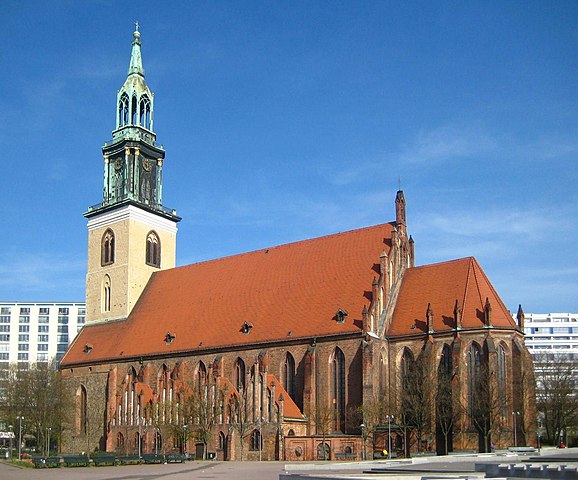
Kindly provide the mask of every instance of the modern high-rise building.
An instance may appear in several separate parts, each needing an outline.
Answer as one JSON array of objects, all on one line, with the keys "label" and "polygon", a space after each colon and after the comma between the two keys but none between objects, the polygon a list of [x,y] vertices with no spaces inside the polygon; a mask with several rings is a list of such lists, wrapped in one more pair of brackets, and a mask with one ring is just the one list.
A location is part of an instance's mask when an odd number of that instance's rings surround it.
[{"label": "modern high-rise building", "polygon": [[69,345],[85,322],[85,303],[34,303],[0,302],[0,376],[2,371],[6,371],[11,363],[26,364],[41,362],[59,361],[63,356]]},{"label": "modern high-rise building", "polygon": [[524,323],[525,343],[529,351],[534,359],[563,356],[569,360],[578,360],[578,313],[550,313],[546,314],[538,313],[524,313]]}]

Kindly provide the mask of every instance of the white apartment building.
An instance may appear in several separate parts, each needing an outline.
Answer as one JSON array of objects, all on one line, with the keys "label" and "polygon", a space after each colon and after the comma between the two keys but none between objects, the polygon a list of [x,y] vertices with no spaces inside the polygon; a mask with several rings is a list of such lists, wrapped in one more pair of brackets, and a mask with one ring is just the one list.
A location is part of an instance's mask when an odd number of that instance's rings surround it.
[{"label": "white apartment building", "polygon": [[530,352],[535,359],[547,355],[558,356],[562,355],[570,360],[578,360],[578,314],[566,313],[552,313],[546,314],[524,313],[524,320],[525,343]]},{"label": "white apartment building", "polygon": [[20,303],[0,302],[0,377],[11,363],[27,363],[59,361],[78,332],[85,323],[85,303]]}]

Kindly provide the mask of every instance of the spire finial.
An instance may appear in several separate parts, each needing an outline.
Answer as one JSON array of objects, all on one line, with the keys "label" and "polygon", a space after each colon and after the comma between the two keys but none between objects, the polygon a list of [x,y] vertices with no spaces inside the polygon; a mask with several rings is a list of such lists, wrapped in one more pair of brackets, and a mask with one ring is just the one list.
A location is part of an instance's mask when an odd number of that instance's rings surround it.
[{"label": "spire finial", "polygon": [[135,20],[135,30],[133,34],[134,39],[132,43],[132,50],[130,63],[128,73],[128,75],[135,74],[142,75],[140,76],[144,77],[144,69],[142,65],[141,51],[140,49],[141,45],[139,27],[139,22]]}]

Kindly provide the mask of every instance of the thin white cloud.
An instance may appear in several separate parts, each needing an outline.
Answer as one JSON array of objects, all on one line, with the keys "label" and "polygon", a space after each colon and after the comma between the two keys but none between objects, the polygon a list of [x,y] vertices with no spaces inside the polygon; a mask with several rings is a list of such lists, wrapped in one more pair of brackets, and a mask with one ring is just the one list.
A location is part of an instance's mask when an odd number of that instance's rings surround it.
[{"label": "thin white cloud", "polygon": [[446,162],[458,158],[468,158],[493,151],[498,147],[497,142],[488,134],[481,130],[473,128],[458,128],[449,126],[427,131],[419,132],[412,142],[402,147],[401,151],[398,155],[398,159],[402,163],[418,164]]},{"label": "thin white cloud", "polygon": [[[37,299],[39,291],[44,295],[48,294],[60,297],[67,296],[68,292],[75,297],[71,300],[78,300],[79,291],[84,299],[83,289],[86,264],[85,259],[72,259],[66,254],[59,255],[42,253],[34,254],[14,250],[0,256],[0,291],[7,292],[2,295],[8,295],[12,292],[19,292],[19,295],[25,294]],[[14,300],[24,300],[20,298]]]}]

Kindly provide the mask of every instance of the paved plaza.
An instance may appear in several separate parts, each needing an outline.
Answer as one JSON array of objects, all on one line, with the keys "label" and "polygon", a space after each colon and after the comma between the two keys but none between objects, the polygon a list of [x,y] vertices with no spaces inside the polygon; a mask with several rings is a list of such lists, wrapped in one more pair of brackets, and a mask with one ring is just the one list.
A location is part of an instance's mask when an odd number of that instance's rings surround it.
[{"label": "paved plaza", "polygon": [[[20,468],[0,461],[0,480],[26,480],[30,479],[55,480],[149,480],[164,479],[169,480],[214,479],[251,480],[278,480],[289,475],[296,480],[300,478],[320,479],[403,478],[407,480],[419,479],[423,477],[441,477],[447,475],[456,478],[483,478],[483,473],[475,472],[475,463],[513,463],[523,461],[524,457],[497,453],[493,454],[417,458],[409,460],[353,462],[349,463],[335,462],[293,463],[279,462],[189,462],[182,464],[162,464],[106,467],[80,467],[44,469]],[[565,462],[578,464],[578,449],[543,449],[541,457],[553,461],[557,458]],[[366,473],[373,468],[388,468],[380,473]]]}]

